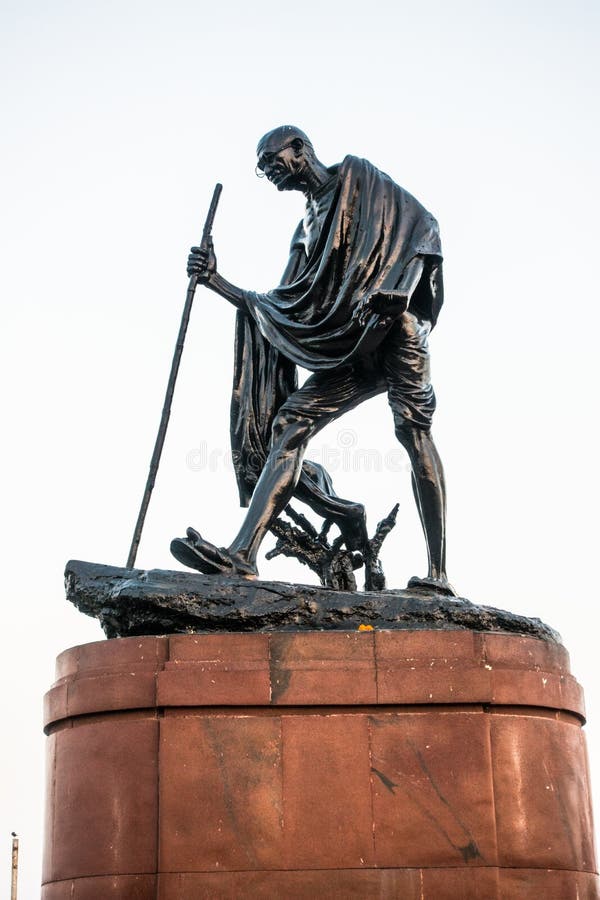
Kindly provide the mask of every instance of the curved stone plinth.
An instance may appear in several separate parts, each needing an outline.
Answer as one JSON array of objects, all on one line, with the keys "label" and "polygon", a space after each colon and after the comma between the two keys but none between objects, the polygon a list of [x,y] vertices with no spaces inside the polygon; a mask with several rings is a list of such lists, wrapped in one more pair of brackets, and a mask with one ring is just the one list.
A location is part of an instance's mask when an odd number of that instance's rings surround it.
[{"label": "curved stone plinth", "polygon": [[402,630],[396,631],[178,635],[114,640],[74,647],[57,658],[57,681],[45,699],[48,740],[48,789],[43,900],[196,900],[200,898],[401,898],[405,900],[566,900],[598,897],[580,688],[570,673],[567,653],[559,643],[529,637],[462,630]]}]

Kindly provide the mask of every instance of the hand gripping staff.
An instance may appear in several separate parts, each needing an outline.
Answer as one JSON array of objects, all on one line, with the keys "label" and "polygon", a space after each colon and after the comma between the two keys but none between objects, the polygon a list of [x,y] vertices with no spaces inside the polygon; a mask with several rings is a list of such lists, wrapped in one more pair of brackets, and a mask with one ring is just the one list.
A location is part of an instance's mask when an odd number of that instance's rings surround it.
[{"label": "hand gripping staff", "polygon": [[[148,476],[127,560],[127,568],[134,568],[136,557],[151,496],[154,486],[170,417],[172,401],[192,305],[197,284],[198,276],[194,273],[190,278],[184,307],[167,386],[159,427],[149,468]],[[207,217],[204,226],[200,245],[201,249],[208,250],[214,220],[223,184],[216,183]]]}]

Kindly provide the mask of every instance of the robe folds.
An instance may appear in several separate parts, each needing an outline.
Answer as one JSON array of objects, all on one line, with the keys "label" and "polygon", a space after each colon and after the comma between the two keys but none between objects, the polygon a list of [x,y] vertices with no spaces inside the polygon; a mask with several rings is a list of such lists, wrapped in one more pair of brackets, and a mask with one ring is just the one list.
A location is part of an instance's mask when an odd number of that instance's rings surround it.
[{"label": "robe folds", "polygon": [[[231,408],[231,444],[242,506],[247,506],[268,454],[272,422],[278,409],[297,386],[296,366],[319,372],[344,365],[375,350],[388,331],[373,312],[362,326],[355,314],[362,299],[375,291],[395,291],[409,262],[418,255],[426,261],[422,277],[411,301],[411,310],[435,324],[443,299],[441,272],[441,247],[437,221],[416,199],[367,161],[350,156],[330,172],[337,179],[330,206],[309,257],[297,250],[303,239],[303,224],[298,227],[292,243],[292,256],[282,284],[267,293],[244,292],[245,308],[237,313],[233,392]],[[320,467],[305,464],[301,478],[305,488],[316,495],[332,496],[331,480]]]}]

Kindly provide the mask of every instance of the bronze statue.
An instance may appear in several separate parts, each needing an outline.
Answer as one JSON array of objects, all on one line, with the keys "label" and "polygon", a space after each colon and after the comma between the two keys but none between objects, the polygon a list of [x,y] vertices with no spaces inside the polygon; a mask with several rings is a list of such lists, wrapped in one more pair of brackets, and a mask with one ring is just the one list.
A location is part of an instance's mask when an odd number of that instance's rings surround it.
[{"label": "bronze statue", "polygon": [[[172,554],[183,564],[207,573],[255,576],[257,552],[266,533],[293,496],[307,504],[322,517],[337,524],[348,550],[363,550],[368,540],[364,506],[336,496],[328,473],[318,464],[302,460],[310,438],[333,420],[372,396],[387,391],[397,437],[410,458],[414,494],[427,544],[429,567],[427,578],[411,578],[409,586],[453,595],[445,570],[445,489],[443,468],[430,431],[435,402],[429,369],[428,336],[437,319],[443,300],[441,247],[437,222],[416,199],[367,161],[347,155],[341,164],[327,167],[317,158],[310,139],[295,126],[282,126],[266,134],[259,142],[257,168],[279,191],[296,190],[306,194],[306,212],[292,239],[289,260],[279,287],[263,294],[243,290],[228,282],[218,271],[213,245],[191,248],[187,273],[237,306],[235,366],[231,418],[232,447],[242,506],[250,506],[241,529],[228,548],[217,548],[192,528],[171,543]],[[314,373],[297,389],[296,365]]]}]

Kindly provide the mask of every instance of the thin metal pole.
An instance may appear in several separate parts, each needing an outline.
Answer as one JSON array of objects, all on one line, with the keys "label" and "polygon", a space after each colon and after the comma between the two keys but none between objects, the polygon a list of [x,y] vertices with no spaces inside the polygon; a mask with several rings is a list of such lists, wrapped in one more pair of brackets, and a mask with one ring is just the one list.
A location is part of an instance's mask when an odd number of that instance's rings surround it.
[{"label": "thin metal pole", "polygon": [[[155,482],[170,417],[173,396],[197,282],[197,275],[192,275],[190,279],[167,387],[158,431],[150,464],[148,477],[134,532],[126,566],[130,569],[134,567],[146,515]],[[203,231],[201,246],[207,248],[217,207],[222,189],[222,184],[216,183],[211,203]]]},{"label": "thin metal pole", "polygon": [[12,844],[12,855],[11,878],[11,900],[17,900],[18,863],[19,845],[19,840],[16,834],[13,831],[12,836],[13,837]]}]

